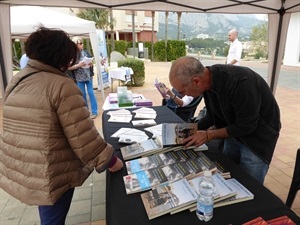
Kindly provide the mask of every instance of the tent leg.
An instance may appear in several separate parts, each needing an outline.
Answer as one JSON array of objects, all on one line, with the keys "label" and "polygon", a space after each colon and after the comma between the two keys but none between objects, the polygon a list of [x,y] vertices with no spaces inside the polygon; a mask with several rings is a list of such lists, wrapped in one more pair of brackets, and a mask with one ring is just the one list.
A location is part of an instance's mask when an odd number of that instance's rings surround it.
[{"label": "tent leg", "polygon": [[275,51],[274,59],[273,64],[271,80],[270,85],[271,90],[274,94],[275,86],[275,77],[277,64],[279,48],[280,43],[281,39],[281,33],[283,20],[284,12],[285,14],[285,9],[282,7],[279,11],[280,16],[279,18],[278,29],[276,42]]}]

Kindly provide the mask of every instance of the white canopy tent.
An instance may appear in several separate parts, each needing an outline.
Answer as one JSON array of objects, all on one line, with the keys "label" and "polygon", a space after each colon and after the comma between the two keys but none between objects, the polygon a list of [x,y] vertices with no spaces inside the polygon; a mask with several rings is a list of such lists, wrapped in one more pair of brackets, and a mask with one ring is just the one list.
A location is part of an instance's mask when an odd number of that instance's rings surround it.
[{"label": "white canopy tent", "polygon": [[[142,11],[159,11],[182,12],[208,13],[253,14],[268,14],[269,26],[269,53],[268,76],[268,82],[274,94],[275,94],[282,59],[283,51],[285,44],[290,16],[291,12],[300,12],[300,5],[299,0],[188,0],[184,1],[180,0],[147,0],[145,1],[133,0],[54,0],[50,1],[38,0],[26,0],[27,5],[53,6],[82,8],[99,8]],[[11,77],[11,55],[10,32],[9,9],[11,5],[24,5],[24,0],[0,0],[0,62],[1,67],[0,74],[3,81],[1,89],[6,86]],[[2,58],[4,54],[6,57]]]},{"label": "white canopy tent", "polygon": [[[29,36],[32,32],[36,30],[37,26],[41,24],[42,25],[49,28],[58,28],[68,33],[70,37],[74,36],[89,37],[91,41],[92,46],[96,63],[97,71],[101,71],[100,68],[100,57],[98,45],[97,40],[97,36],[96,31],[95,22],[86,20],[73,16],[72,16],[42,7],[38,6],[15,6],[10,8],[10,28],[11,38],[23,38]],[[103,87],[102,79],[97,80],[101,83],[97,86]],[[104,97],[104,92],[101,88],[103,99]],[[7,71],[8,74],[11,71]]]}]

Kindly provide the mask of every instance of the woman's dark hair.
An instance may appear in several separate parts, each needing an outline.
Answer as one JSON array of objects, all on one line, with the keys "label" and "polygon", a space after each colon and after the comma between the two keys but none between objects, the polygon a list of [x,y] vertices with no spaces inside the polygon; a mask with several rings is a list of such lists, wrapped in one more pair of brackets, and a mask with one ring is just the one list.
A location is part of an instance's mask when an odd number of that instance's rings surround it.
[{"label": "woman's dark hair", "polygon": [[71,66],[75,64],[77,59],[78,52],[78,48],[74,42],[70,40],[69,35],[65,32],[59,29],[51,29],[44,27],[39,27],[37,31],[33,32],[27,39],[25,43],[25,51],[27,55],[30,59],[34,59],[51,66],[56,68],[64,72]]}]

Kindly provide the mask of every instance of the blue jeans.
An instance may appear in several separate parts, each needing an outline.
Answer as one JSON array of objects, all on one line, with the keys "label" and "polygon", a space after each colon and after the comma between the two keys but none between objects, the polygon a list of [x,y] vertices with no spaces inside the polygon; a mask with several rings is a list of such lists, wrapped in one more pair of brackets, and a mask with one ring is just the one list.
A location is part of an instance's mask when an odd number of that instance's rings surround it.
[{"label": "blue jeans", "polygon": [[39,213],[41,222],[41,225],[63,225],[65,224],[65,220],[70,207],[74,191],[74,188],[71,188],[65,193],[63,195],[54,205],[40,206],[38,206]]},{"label": "blue jeans", "polygon": [[98,115],[98,106],[95,94],[93,88],[93,78],[91,78],[90,81],[82,82],[77,82],[78,87],[79,87],[82,93],[87,106],[88,108],[88,105],[86,95],[86,88],[88,93],[90,101],[91,109],[92,114]]},{"label": "blue jeans", "polygon": [[265,176],[268,170],[269,166],[269,165],[260,158],[254,154],[251,150],[244,145],[233,138],[229,138],[224,140],[224,146],[223,153],[229,157],[234,161],[239,164],[242,168],[258,181],[262,184],[263,184]]}]

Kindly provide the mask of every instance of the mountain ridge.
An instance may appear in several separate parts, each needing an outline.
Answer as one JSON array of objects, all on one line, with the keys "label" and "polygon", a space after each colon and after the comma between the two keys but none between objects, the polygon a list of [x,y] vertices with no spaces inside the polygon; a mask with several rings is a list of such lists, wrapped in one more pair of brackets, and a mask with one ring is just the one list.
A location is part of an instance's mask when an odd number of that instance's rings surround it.
[{"label": "mountain ridge", "polygon": [[[199,34],[207,34],[209,38],[221,40],[227,40],[228,31],[234,28],[238,30],[239,34],[239,39],[248,39],[251,34],[253,27],[266,21],[258,19],[255,15],[245,14],[221,14],[199,13],[182,13],[181,20],[181,35],[180,39],[184,39],[184,37],[188,39],[196,38]],[[177,39],[177,13],[169,13],[168,20],[168,39]],[[158,39],[165,39],[165,13],[161,12],[159,15],[159,31],[157,34]]]}]

